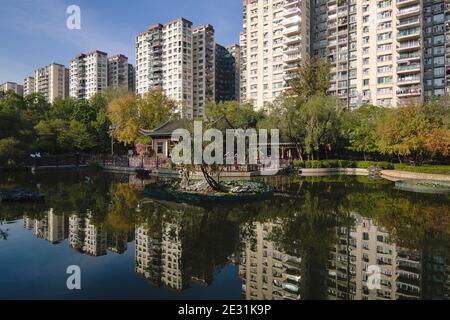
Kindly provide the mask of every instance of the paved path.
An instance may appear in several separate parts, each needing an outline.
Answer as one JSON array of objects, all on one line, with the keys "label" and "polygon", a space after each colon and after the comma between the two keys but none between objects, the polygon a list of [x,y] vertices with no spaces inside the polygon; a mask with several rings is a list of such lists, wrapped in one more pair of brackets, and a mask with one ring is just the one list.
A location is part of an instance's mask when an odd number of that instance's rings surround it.
[{"label": "paved path", "polygon": [[445,181],[450,182],[450,175],[434,174],[419,173],[402,171],[392,170],[383,170],[382,172],[381,170],[381,175],[385,178],[389,180],[395,181],[406,180],[426,180],[441,181]]}]

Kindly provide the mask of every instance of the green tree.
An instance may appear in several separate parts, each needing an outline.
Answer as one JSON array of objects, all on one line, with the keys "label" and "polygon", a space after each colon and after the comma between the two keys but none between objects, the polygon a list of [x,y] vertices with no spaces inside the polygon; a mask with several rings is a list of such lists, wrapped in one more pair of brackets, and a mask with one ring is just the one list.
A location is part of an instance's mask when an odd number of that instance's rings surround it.
[{"label": "green tree", "polygon": [[57,142],[59,147],[65,150],[70,152],[75,151],[87,151],[91,149],[95,146],[95,141],[93,136],[89,132],[87,125],[81,122],[76,120],[72,120],[68,126],[63,130],[58,133]]},{"label": "green tree", "polygon": [[57,153],[61,151],[62,147],[58,144],[59,140],[58,138],[61,132],[65,131],[67,128],[67,122],[61,119],[54,119],[50,120],[45,120],[41,121],[37,124],[35,128],[37,135],[36,144],[36,148],[41,151],[46,152],[53,153]]},{"label": "green tree", "polygon": [[227,101],[218,103],[211,101],[206,104],[205,109],[205,114],[207,119],[216,120],[222,116],[226,116],[226,117],[233,125],[236,128],[242,129],[255,128],[257,127],[258,122],[262,120],[264,116],[263,112],[255,111],[252,105],[248,103],[242,104],[236,101]]},{"label": "green tree", "polygon": [[381,118],[381,114],[386,110],[384,108],[380,108],[375,106],[365,105],[352,112],[348,112],[344,114],[342,127],[341,130],[341,135],[347,139],[348,143],[347,149],[353,151],[358,152],[363,154],[365,160],[367,160],[367,154],[371,154],[378,151],[377,142],[377,121]]},{"label": "green tree", "polygon": [[312,97],[300,107],[300,123],[304,126],[305,130],[304,144],[306,152],[313,160],[320,157],[320,151],[324,151],[327,154],[332,151],[333,146],[337,139],[342,117],[344,110],[338,99],[330,96],[317,95]]},{"label": "green tree", "polygon": [[303,98],[289,95],[286,95],[271,104],[266,106],[265,116],[258,124],[258,128],[270,130],[273,129],[278,129],[280,133],[280,138],[281,142],[294,143],[296,144],[298,153],[302,158],[304,144],[305,132],[305,127],[301,121],[300,112],[301,112],[300,108],[303,102]]},{"label": "green tree", "polygon": [[34,125],[36,125],[40,121],[44,119],[47,113],[51,110],[51,105],[47,101],[43,94],[39,93],[34,93],[27,95],[24,99],[25,108],[24,113],[24,117]]},{"label": "green tree", "polygon": [[292,79],[288,82],[292,89],[291,93],[297,96],[302,97],[307,99],[315,95],[326,95],[331,85],[330,66],[329,62],[324,59],[309,56],[304,59],[302,63],[295,72]]},{"label": "green tree", "polygon": [[7,160],[12,159],[14,159],[22,155],[23,155],[23,153],[20,146],[20,141],[12,137],[1,139],[0,140],[0,164]]}]

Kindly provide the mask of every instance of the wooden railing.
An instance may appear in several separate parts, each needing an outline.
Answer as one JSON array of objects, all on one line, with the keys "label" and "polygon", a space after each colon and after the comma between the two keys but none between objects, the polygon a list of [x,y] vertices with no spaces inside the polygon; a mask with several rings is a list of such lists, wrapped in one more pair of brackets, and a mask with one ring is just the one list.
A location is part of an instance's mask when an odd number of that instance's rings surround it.
[{"label": "wooden railing", "polygon": [[[173,164],[171,160],[167,158],[132,156],[91,155],[77,154],[67,155],[41,156],[40,158],[36,158],[29,157],[15,160],[18,165],[29,167],[43,167],[86,166],[90,164],[97,164],[103,167],[146,169],[164,169],[181,170],[180,166]],[[225,164],[223,170],[225,172],[249,172],[258,171],[262,168],[262,164],[245,164],[243,165],[239,164],[229,165]],[[291,162],[284,160],[280,160],[280,167],[282,168],[287,166]]]}]

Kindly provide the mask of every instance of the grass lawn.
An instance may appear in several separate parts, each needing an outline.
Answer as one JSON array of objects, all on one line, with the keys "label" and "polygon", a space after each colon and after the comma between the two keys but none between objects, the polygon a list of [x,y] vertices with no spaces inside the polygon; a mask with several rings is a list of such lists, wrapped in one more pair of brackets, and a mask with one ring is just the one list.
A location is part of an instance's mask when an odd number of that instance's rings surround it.
[{"label": "grass lawn", "polygon": [[446,174],[446,175],[450,174],[450,165],[430,165],[414,166],[403,164],[395,164],[395,170],[404,171],[414,172],[418,173],[437,174]]}]

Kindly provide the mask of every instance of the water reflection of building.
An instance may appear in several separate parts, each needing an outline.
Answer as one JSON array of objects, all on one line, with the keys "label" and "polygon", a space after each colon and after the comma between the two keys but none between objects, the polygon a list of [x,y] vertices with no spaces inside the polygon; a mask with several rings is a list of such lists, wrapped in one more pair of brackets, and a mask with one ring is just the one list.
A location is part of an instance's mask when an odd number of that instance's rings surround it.
[{"label": "water reflection of building", "polygon": [[233,223],[229,222],[217,215],[207,213],[201,208],[184,205],[167,205],[154,204],[157,211],[157,219],[150,218],[136,225],[136,273],[146,279],[154,286],[160,286],[177,291],[182,291],[193,285],[208,287],[213,281],[215,272],[217,268],[229,263],[229,257],[233,254],[236,247],[237,226]]},{"label": "water reflection of building", "polygon": [[101,256],[106,255],[107,245],[107,234],[103,225],[95,225],[92,219],[92,215],[89,211],[85,216],[73,215],[69,216],[69,245],[80,252],[88,255],[97,256]]},{"label": "water reflection of building", "polygon": [[[438,256],[429,255],[422,251],[400,247],[390,241],[388,233],[385,228],[375,224],[373,220],[364,218],[359,215],[353,215],[354,223],[348,223],[348,226],[341,226],[337,228],[337,244],[331,249],[328,268],[328,298],[334,299],[382,300],[407,299],[426,299],[443,298],[446,280],[445,275],[445,261]],[[370,290],[370,266],[378,266],[381,272],[379,289]]]},{"label": "water reflection of building", "polygon": [[274,226],[274,223],[255,223],[253,226],[254,237],[245,240],[242,249],[239,269],[239,273],[243,283],[242,288],[244,298],[248,300],[276,300],[287,299],[296,300],[301,298],[302,264],[302,258],[288,255],[278,250],[276,244],[268,238]]},{"label": "water reflection of building", "polygon": [[125,232],[108,232],[107,235],[107,250],[114,253],[121,254],[125,253],[127,251],[128,247],[128,243],[132,241],[134,239],[132,235]]},{"label": "water reflection of building", "polygon": [[144,225],[136,227],[136,272],[148,280],[154,285],[158,286],[162,285],[168,288],[179,291],[183,290],[188,284],[187,270],[183,270],[182,258],[183,250],[183,243],[181,235],[181,227],[173,223],[163,223],[161,230],[151,233]]},{"label": "water reflection of building", "polygon": [[57,244],[64,240],[68,237],[68,219],[66,215],[62,214],[56,214],[53,209],[50,209],[44,217],[40,219],[33,219],[28,217],[24,217],[24,227],[29,230],[34,229],[35,235],[37,238],[46,240],[53,244]]}]

